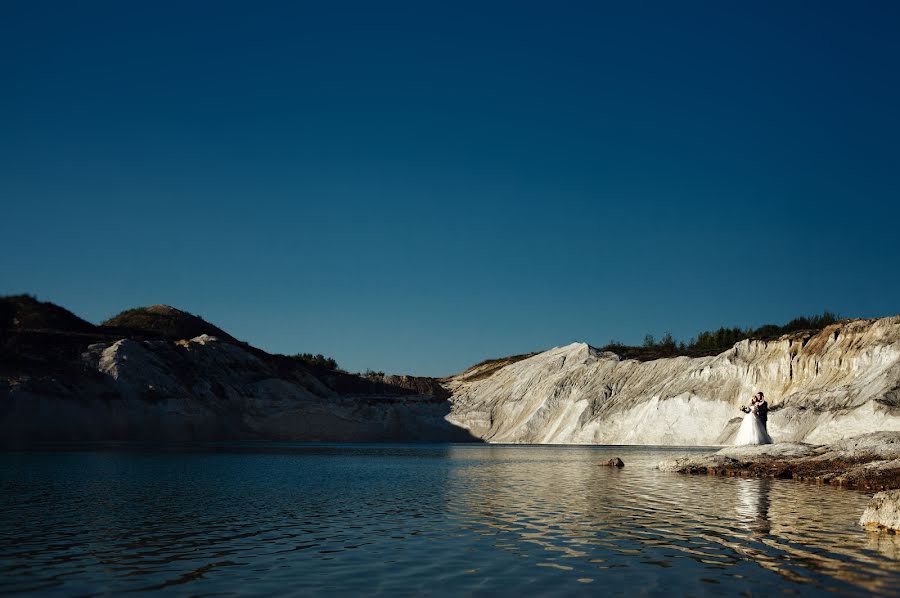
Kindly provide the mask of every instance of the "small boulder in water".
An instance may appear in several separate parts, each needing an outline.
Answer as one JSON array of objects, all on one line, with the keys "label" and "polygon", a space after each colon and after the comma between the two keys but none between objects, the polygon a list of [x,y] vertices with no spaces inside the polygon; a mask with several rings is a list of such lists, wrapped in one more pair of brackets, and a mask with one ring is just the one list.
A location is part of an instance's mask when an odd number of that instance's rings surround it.
[{"label": "small boulder in water", "polygon": [[609,460],[600,464],[600,465],[605,466],[616,467],[620,468],[625,466],[624,462],[620,458],[616,457]]},{"label": "small boulder in water", "polygon": [[858,524],[869,530],[900,532],[900,490],[891,490],[876,493],[865,510]]}]

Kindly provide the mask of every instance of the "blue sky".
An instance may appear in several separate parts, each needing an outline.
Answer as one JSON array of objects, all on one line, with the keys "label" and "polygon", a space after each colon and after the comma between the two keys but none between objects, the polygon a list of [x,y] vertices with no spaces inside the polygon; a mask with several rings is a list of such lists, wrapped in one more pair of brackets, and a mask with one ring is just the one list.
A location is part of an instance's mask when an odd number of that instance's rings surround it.
[{"label": "blue sky", "polygon": [[850,317],[900,314],[900,193],[900,4],[800,2],[487,3],[483,2],[157,3],[7,1],[0,8],[0,293],[32,292],[97,323],[127,307],[164,302],[199,314],[241,338],[273,352],[323,352],[348,368],[444,376],[482,359],[584,340],[599,346],[611,339],[639,343],[645,333],[681,337],[722,325],[756,325],[829,309]]}]

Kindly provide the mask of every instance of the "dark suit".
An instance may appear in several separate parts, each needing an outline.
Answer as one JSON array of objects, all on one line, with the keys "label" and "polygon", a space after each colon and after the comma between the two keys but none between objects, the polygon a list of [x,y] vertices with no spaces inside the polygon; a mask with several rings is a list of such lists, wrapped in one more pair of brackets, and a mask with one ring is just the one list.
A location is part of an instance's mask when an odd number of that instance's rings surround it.
[{"label": "dark suit", "polygon": [[767,402],[765,400],[757,404],[757,414],[760,419],[765,426],[767,424],[768,406]]}]

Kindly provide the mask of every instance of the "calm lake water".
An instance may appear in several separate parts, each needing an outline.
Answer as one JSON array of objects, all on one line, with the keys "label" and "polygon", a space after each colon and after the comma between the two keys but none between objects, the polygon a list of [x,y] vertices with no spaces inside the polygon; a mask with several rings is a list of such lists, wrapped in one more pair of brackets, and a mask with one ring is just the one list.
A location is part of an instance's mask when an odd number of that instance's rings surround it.
[{"label": "calm lake water", "polygon": [[[52,450],[0,453],[0,592],[70,596],[147,592],[177,595],[365,594],[408,595],[736,594],[898,594],[900,590],[900,538],[867,534],[855,525],[869,498],[863,493],[797,482],[683,476],[655,471],[656,462],[686,449],[611,447],[516,447],[473,445],[312,445],[251,443],[184,448],[98,447],[94,450]],[[597,465],[615,455],[627,462],[622,470]]]}]

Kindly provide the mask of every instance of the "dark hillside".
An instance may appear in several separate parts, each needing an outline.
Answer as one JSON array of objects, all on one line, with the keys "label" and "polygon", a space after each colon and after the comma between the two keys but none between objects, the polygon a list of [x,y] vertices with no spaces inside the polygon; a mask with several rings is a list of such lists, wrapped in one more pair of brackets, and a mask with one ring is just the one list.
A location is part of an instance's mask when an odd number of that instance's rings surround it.
[{"label": "dark hillside", "polygon": [[119,330],[169,338],[177,340],[194,338],[203,334],[214,336],[221,340],[237,343],[236,339],[218,327],[204,320],[200,317],[167,305],[152,305],[127,310],[104,322],[101,327],[112,330]]},{"label": "dark hillside", "polygon": [[80,356],[94,343],[110,344],[124,338],[139,341],[165,340],[174,341],[191,339],[206,334],[241,347],[262,361],[269,375],[296,382],[318,394],[357,395],[380,397],[432,396],[437,400],[446,398],[446,391],[436,381],[396,376],[378,378],[347,373],[338,369],[335,360],[319,355],[298,354],[294,356],[274,355],[238,340],[220,328],[197,316],[167,305],[156,305],[126,310],[97,327],[51,302],[41,302],[31,295],[0,297],[0,374],[13,376],[58,377],[69,380],[96,373],[86,372]]},{"label": "dark hillside", "polygon": [[76,316],[68,310],[49,302],[40,302],[33,296],[24,294],[0,297],[0,329],[11,330],[53,330],[65,332],[84,333],[96,332],[96,326]]}]

